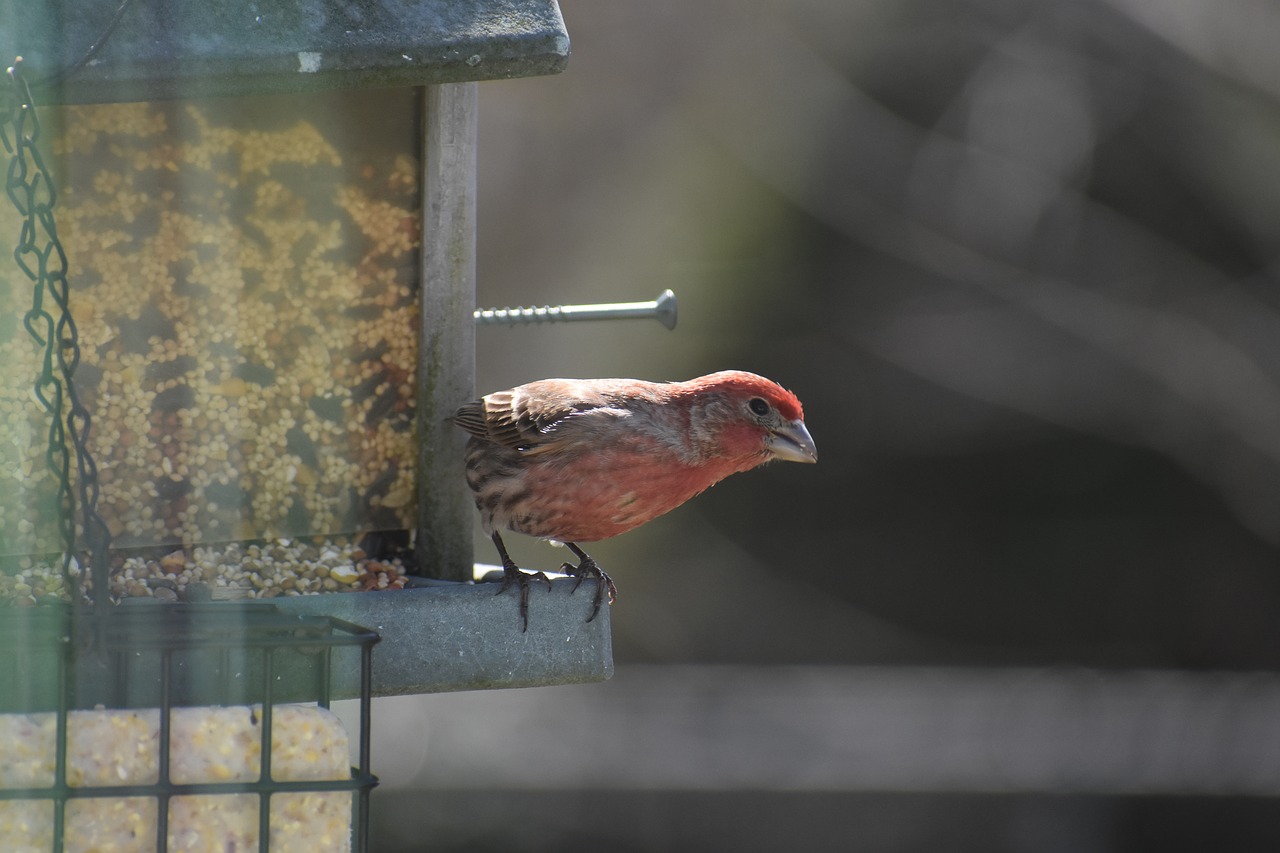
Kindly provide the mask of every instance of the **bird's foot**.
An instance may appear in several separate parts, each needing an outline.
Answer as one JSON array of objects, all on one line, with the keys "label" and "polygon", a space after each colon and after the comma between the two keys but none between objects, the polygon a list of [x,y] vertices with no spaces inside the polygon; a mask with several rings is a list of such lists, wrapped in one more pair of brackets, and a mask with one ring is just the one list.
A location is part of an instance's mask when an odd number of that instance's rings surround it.
[{"label": "bird's foot", "polygon": [[582,554],[580,562],[577,566],[565,562],[561,570],[577,579],[571,592],[575,592],[585,578],[596,578],[598,582],[593,602],[593,611],[586,621],[590,622],[598,615],[607,590],[608,602],[611,606],[616,599],[617,591],[614,583],[608,574],[603,571],[591,557]]},{"label": "bird's foot", "polygon": [[521,569],[512,562],[504,562],[504,578],[497,594],[500,595],[513,585],[519,587],[519,611],[522,623],[522,633],[527,631],[530,588],[530,580],[536,580],[546,583],[549,590],[553,587],[551,581],[543,571],[527,572]]}]

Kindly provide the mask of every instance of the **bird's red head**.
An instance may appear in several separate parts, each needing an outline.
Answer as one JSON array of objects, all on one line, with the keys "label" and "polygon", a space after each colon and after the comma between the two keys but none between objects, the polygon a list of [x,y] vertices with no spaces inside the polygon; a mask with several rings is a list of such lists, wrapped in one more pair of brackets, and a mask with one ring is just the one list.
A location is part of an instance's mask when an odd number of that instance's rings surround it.
[{"label": "bird's red head", "polygon": [[[802,406],[797,396],[769,379],[743,371],[721,371],[683,383],[692,394],[704,402],[702,427],[707,433],[714,432],[722,454],[754,459],[753,465],[771,458],[807,462],[816,461],[816,448],[804,424]],[[691,428],[698,430],[696,422]]]},{"label": "bird's red head", "polygon": [[803,411],[801,402],[795,394],[767,378],[744,371],[728,370],[707,375],[692,381],[706,388],[717,388],[733,396],[748,400],[754,397],[761,398],[788,421],[803,420]]}]

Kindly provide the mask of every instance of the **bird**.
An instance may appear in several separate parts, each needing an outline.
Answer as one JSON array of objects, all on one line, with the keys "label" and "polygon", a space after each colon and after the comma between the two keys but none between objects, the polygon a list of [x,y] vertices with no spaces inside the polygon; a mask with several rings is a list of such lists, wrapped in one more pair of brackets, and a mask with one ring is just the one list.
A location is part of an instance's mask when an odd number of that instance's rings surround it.
[{"label": "bird", "polygon": [[589,622],[598,615],[606,590],[611,605],[617,594],[615,583],[579,545],[618,536],[672,510],[728,476],[775,460],[816,463],[817,447],[806,426],[802,406],[796,395],[769,379],[741,370],[726,370],[679,382],[655,382],[633,379],[544,379],[486,395],[462,406],[448,419],[470,435],[464,451],[465,480],[473,493],[483,529],[497,548],[504,574],[499,594],[516,585],[523,631],[527,631],[530,580],[551,583],[544,572],[525,572],[510,557],[500,532],[511,531],[563,544],[579,559],[576,565],[565,562],[560,571],[577,578],[573,591],[588,577],[598,581]]}]

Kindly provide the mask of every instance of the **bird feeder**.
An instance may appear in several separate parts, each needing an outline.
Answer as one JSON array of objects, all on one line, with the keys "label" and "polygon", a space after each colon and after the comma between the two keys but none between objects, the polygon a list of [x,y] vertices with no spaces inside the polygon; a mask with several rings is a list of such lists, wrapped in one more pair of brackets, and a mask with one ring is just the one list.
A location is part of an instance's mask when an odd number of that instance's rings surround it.
[{"label": "bird feeder", "polygon": [[[0,57],[20,63],[32,106],[10,92],[11,118],[40,133],[0,209],[0,242],[18,262],[0,266],[0,644],[15,651],[0,668],[20,711],[51,712],[55,778],[8,785],[9,791],[70,790],[78,725],[151,728],[150,710],[166,758],[189,705],[243,703],[255,731],[269,730],[272,703],[350,697],[603,680],[612,673],[608,612],[587,623],[592,600],[564,580],[539,597],[525,633],[512,599],[471,581],[473,509],[460,472],[464,436],[443,418],[474,394],[475,147],[478,81],[559,72],[568,60],[568,37],[554,0],[422,0],[414,4],[192,2],[103,4],[60,0],[10,5],[0,16]],[[92,586],[94,615],[109,607],[119,618],[92,628],[96,651],[83,654],[66,600],[68,575]],[[166,801],[210,792],[213,781],[174,783],[163,760],[159,778],[130,776],[114,794]],[[247,796],[279,797],[266,775],[238,789]],[[58,833],[80,799],[56,798]],[[341,784],[368,793],[367,767]]]}]

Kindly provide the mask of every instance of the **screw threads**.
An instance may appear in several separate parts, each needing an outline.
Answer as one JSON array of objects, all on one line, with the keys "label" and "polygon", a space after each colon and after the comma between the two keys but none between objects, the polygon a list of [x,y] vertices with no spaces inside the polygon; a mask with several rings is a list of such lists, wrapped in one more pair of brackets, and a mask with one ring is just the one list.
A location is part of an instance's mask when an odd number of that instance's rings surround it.
[{"label": "screw threads", "polygon": [[514,325],[522,323],[542,323],[595,320],[638,319],[655,319],[668,329],[674,329],[677,319],[677,305],[673,292],[667,289],[655,301],[643,302],[482,309],[474,311],[475,322],[482,325]]}]

